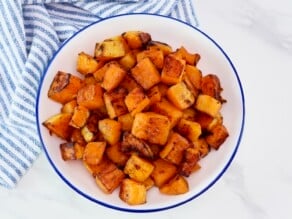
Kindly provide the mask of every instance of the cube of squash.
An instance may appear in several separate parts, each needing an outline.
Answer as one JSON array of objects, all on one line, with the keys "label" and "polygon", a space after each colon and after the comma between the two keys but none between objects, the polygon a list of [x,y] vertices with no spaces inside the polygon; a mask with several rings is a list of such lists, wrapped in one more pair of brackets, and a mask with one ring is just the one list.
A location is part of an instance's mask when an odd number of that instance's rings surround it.
[{"label": "cube of squash", "polygon": [[150,162],[140,157],[135,154],[132,154],[130,158],[128,160],[124,168],[124,173],[128,174],[130,178],[139,182],[143,182],[144,181],[149,177],[152,172],[154,168],[153,164]]},{"label": "cube of squash", "polygon": [[134,116],[136,113],[141,112],[147,107],[149,106],[150,102],[149,98],[147,97],[141,88],[136,88],[134,89],[128,93],[128,94],[125,98],[125,104],[127,107],[132,116]]},{"label": "cube of squash", "polygon": [[118,168],[115,164],[107,159],[103,159],[98,165],[92,165],[95,166],[91,171],[95,171],[94,176],[95,174],[95,180],[100,189],[107,194],[111,194],[115,189],[119,187],[125,176],[124,172]]},{"label": "cube of squash", "polygon": [[80,89],[78,92],[77,97],[77,101],[78,105],[83,106],[89,109],[89,110],[93,110],[101,108],[104,104],[103,97],[103,92],[101,86],[98,84],[88,84]]},{"label": "cube of squash", "polygon": [[191,65],[195,65],[199,62],[200,58],[200,55],[197,53],[192,54],[187,51],[185,47],[181,46],[175,53],[180,55],[185,61],[186,59],[187,64]]},{"label": "cube of squash", "polygon": [[74,148],[76,160],[77,159],[79,160],[83,158],[84,151],[85,147],[84,145],[77,142],[75,142],[73,146]]},{"label": "cube of squash", "polygon": [[150,101],[149,105],[152,105],[160,101],[161,101],[162,95],[158,86],[157,84],[156,86],[154,86],[148,90],[146,94],[148,97]]},{"label": "cube of squash", "polygon": [[49,130],[50,134],[54,134],[62,139],[67,140],[69,141],[71,136],[72,130],[73,132],[73,127],[68,124],[70,123],[72,116],[72,114],[68,113],[61,113],[54,115],[49,118],[42,123],[45,127]]},{"label": "cube of squash", "polygon": [[61,112],[64,113],[69,113],[73,114],[74,110],[74,109],[77,105],[77,103],[76,99],[74,99],[64,104],[61,108]]},{"label": "cube of squash", "polygon": [[202,133],[201,127],[199,123],[192,121],[184,119],[181,119],[178,124],[177,129],[180,134],[185,137],[192,142],[197,140],[200,136]]},{"label": "cube of squash", "polygon": [[205,157],[210,151],[210,147],[206,141],[205,138],[199,138],[199,139],[191,143],[193,144],[193,148],[194,148],[199,151],[200,155],[201,158]]},{"label": "cube of squash", "polygon": [[72,160],[76,160],[75,151],[75,150],[72,143],[67,142],[65,143],[60,144],[60,148],[61,156],[64,161]]},{"label": "cube of squash", "polygon": [[153,49],[149,50],[144,50],[138,53],[137,56],[137,60],[138,62],[143,59],[147,57],[150,59],[157,68],[158,69],[162,69],[164,65],[164,55],[162,50],[158,49],[155,50]]},{"label": "cube of squash", "polygon": [[90,115],[90,111],[85,107],[81,105],[74,107],[74,111],[71,120],[69,124],[70,125],[76,128],[81,128],[86,124],[87,120],[88,119]]},{"label": "cube of squash", "polygon": [[83,80],[69,73],[61,72],[63,71],[58,71],[53,80],[51,84],[48,92],[48,96],[49,98],[62,104],[64,104],[72,100],[76,97],[79,90],[83,85]]},{"label": "cube of squash", "polygon": [[182,119],[186,119],[190,121],[195,121],[196,119],[197,111],[193,108],[188,108],[184,110],[183,109],[183,114]]},{"label": "cube of squash", "polygon": [[117,89],[107,92],[104,93],[104,100],[107,112],[110,118],[112,119],[125,114],[128,113],[128,110],[124,100],[125,100],[126,95],[127,93],[125,89],[121,88],[117,88]]},{"label": "cube of squash", "polygon": [[169,195],[177,195],[187,193],[189,190],[189,186],[187,181],[184,177],[180,175],[176,175],[175,177],[170,180],[170,181],[159,188],[159,191],[164,194]]},{"label": "cube of squash", "polygon": [[134,117],[129,113],[122,115],[118,117],[118,122],[120,122],[122,127],[122,131],[131,131],[134,119]]},{"label": "cube of squash", "polygon": [[142,139],[154,144],[164,145],[166,142],[171,128],[169,119],[166,116],[151,112],[148,112],[144,113],[137,113],[134,118],[132,130],[132,134],[138,138]]},{"label": "cube of squash", "polygon": [[110,38],[106,39],[100,43],[97,43],[95,49],[95,58],[98,60],[104,60],[106,61],[111,60],[122,57],[126,54],[128,50],[128,46],[123,37],[121,36],[117,36]]},{"label": "cube of squash", "polygon": [[220,101],[208,95],[204,94],[200,94],[197,98],[195,105],[195,108],[200,111],[205,113],[213,117],[215,117],[219,112],[221,108],[222,103],[221,105]]},{"label": "cube of squash", "polygon": [[205,94],[210,96],[220,101],[222,103],[226,101],[221,97],[221,93],[223,89],[222,89],[220,81],[218,77],[219,76],[217,76],[213,74],[209,74],[202,77],[201,84],[202,95],[203,94]]},{"label": "cube of squash", "polygon": [[187,148],[185,151],[183,160],[180,166],[180,174],[187,177],[191,175],[191,174],[194,170],[197,164],[197,163],[200,159],[200,153],[197,149],[190,147],[191,148]]},{"label": "cube of squash", "polygon": [[174,164],[179,165],[181,162],[183,158],[184,150],[191,146],[190,145],[188,141],[188,140],[179,134],[175,132],[171,132],[171,133],[168,140],[166,145],[164,147],[160,152],[160,157]]},{"label": "cube of squash", "polygon": [[106,67],[106,68],[103,79],[101,85],[105,90],[110,91],[117,87],[119,84],[123,79],[126,74],[126,71],[115,61],[111,61],[105,65]]},{"label": "cube of squash", "polygon": [[167,116],[170,122],[170,127],[172,128],[176,125],[183,115],[182,111],[176,107],[168,101],[165,99],[164,99],[160,102],[158,102],[152,106],[151,105],[151,110],[159,114]]},{"label": "cube of squash", "polygon": [[123,135],[123,137],[121,145],[121,150],[126,153],[135,153],[138,155],[146,158],[153,159],[154,155],[152,150],[150,146],[144,141],[140,139],[135,137],[133,134],[126,132]]},{"label": "cube of squash", "polygon": [[126,163],[129,158],[129,155],[121,151],[121,143],[118,142],[117,144],[109,145],[108,145],[106,149],[106,153],[107,157],[119,167],[124,167]]},{"label": "cube of squash", "polygon": [[82,52],[78,54],[77,63],[77,71],[82,74],[84,75],[89,74],[94,72],[101,67],[102,67],[103,64],[104,63],[95,59],[90,55],[85,53],[86,52]]},{"label": "cube of squash", "polygon": [[89,142],[85,147],[83,155],[83,160],[87,163],[93,165],[95,165],[101,162],[106,146],[106,142]]},{"label": "cube of squash", "polygon": [[127,31],[122,34],[122,36],[125,40],[130,48],[133,49],[140,49],[146,46],[151,39],[151,35],[148,33],[140,31]]},{"label": "cube of squash", "polygon": [[87,125],[83,126],[81,129],[81,133],[83,137],[86,142],[90,142],[93,141],[94,137],[95,137],[93,132],[89,129]]},{"label": "cube of squash", "polygon": [[153,86],[160,82],[160,75],[157,69],[153,63],[149,58],[144,58],[138,62],[136,66],[131,69],[131,74],[136,81],[146,90],[150,89]]},{"label": "cube of squash", "polygon": [[146,186],[145,188],[144,184],[128,178],[125,178],[121,183],[119,195],[120,199],[130,205],[138,205],[146,203],[147,193]]},{"label": "cube of squash", "polygon": [[185,67],[185,74],[188,78],[194,87],[199,90],[201,89],[201,85],[202,73],[200,69],[195,66],[191,65],[188,65],[188,63]]},{"label": "cube of squash", "polygon": [[185,60],[181,59],[178,58],[172,55],[169,55],[165,57],[165,60],[161,75],[161,81],[166,84],[169,85],[177,84],[177,83],[181,82],[183,77],[185,65]]},{"label": "cube of squash", "polygon": [[147,49],[150,50],[156,50],[158,49],[162,51],[164,55],[165,56],[173,52],[173,50],[171,46],[163,42],[155,41],[150,41],[147,46]]},{"label": "cube of squash", "polygon": [[176,175],[177,171],[177,167],[173,164],[163,159],[159,158],[153,162],[154,166],[154,170],[152,171],[151,176],[154,181],[154,182],[157,187],[161,187],[163,185]]},{"label": "cube of squash", "polygon": [[133,53],[132,51],[131,51],[126,54],[126,55],[119,59],[119,64],[127,71],[131,69],[133,67],[134,67],[137,61],[136,62],[136,57]]},{"label": "cube of squash", "polygon": [[191,106],[195,101],[195,97],[183,82],[180,82],[170,87],[167,91],[167,96],[170,101],[178,108],[182,110],[187,108]]},{"label": "cube of squash", "polygon": [[211,133],[205,137],[207,143],[213,148],[217,150],[219,149],[219,148],[225,141],[229,135],[227,128],[224,125],[220,124],[215,126],[210,130]]},{"label": "cube of squash", "polygon": [[118,122],[118,121],[111,119],[102,119],[104,120],[99,120],[98,125],[99,130],[102,134],[105,140],[110,144],[115,144],[119,141],[121,134],[121,123]]},{"label": "cube of squash", "polygon": [[124,88],[129,92],[130,92],[134,89],[137,88],[142,88],[129,74],[126,74],[125,76],[119,85],[119,87]]},{"label": "cube of squash", "polygon": [[84,146],[84,144],[85,146],[87,142],[85,140],[81,132],[81,129],[78,129],[74,128],[71,134],[70,142],[71,141],[73,143],[77,143]]}]

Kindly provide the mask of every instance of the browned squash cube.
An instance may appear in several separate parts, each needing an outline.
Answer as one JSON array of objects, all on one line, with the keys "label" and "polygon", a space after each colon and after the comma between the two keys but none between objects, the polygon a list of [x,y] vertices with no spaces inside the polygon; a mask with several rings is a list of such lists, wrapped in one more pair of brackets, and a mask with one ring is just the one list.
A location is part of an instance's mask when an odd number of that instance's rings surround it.
[{"label": "browned squash cube", "polygon": [[126,153],[133,154],[131,153],[136,153],[137,155],[142,156],[146,158],[153,159],[154,155],[151,147],[144,141],[143,140],[136,137],[133,134],[126,132],[123,133],[123,138],[121,144],[121,150]]},{"label": "browned squash cube", "polygon": [[189,65],[195,65],[199,62],[200,58],[200,55],[197,53],[192,54],[187,51],[185,47],[181,46],[175,53],[179,54]]},{"label": "browned squash cube", "polygon": [[122,130],[125,131],[131,131],[134,119],[134,117],[129,113],[122,115],[118,117],[118,122],[120,122],[122,126]]},{"label": "browned squash cube", "polygon": [[148,33],[140,31],[128,31],[122,34],[122,35],[125,40],[131,49],[140,49],[146,46],[149,41],[151,41],[151,35]]},{"label": "browned squash cube", "polygon": [[188,140],[179,134],[175,132],[171,132],[171,133],[168,140],[166,145],[164,147],[160,152],[160,157],[174,164],[179,165],[181,162],[183,158],[184,150],[191,146],[190,145],[188,141]]},{"label": "browned squash cube", "polygon": [[129,74],[126,74],[122,81],[119,85],[119,87],[124,88],[129,92],[136,88],[142,88]]},{"label": "browned squash cube", "polygon": [[229,135],[228,131],[224,125],[220,124],[215,126],[210,130],[211,134],[207,135],[205,138],[207,143],[213,148],[217,150],[219,149],[219,148],[225,141]]},{"label": "browned squash cube", "polygon": [[161,75],[161,81],[166,84],[169,85],[177,84],[177,83],[181,82],[183,77],[185,65],[185,61],[182,59],[180,59],[172,55],[169,55],[165,57],[165,59],[164,64]]},{"label": "browned squash cube", "polygon": [[103,97],[103,92],[101,86],[98,84],[88,84],[79,90],[77,96],[77,101],[78,105],[83,106],[89,109],[89,110],[93,110],[101,108],[104,104]]},{"label": "browned squash cube", "polygon": [[167,96],[170,101],[178,108],[182,110],[187,108],[191,106],[195,102],[195,98],[193,94],[192,93],[183,82],[180,82],[170,87],[167,92]]},{"label": "browned squash cube", "polygon": [[159,158],[153,162],[154,166],[154,169],[152,173],[151,174],[152,179],[154,180],[155,184],[157,187],[161,187],[163,185],[176,175],[177,171],[177,167],[173,164],[163,159],[161,159]]},{"label": "browned squash cube", "polygon": [[148,178],[144,181],[141,183],[146,187],[146,191],[150,190],[155,184],[154,185],[154,180],[150,177]]},{"label": "browned squash cube", "polygon": [[71,134],[71,136],[70,141],[74,143],[77,143],[81,145],[86,145],[87,142],[85,140],[82,135],[81,130],[82,129],[78,129],[74,128]]},{"label": "browned squash cube", "polygon": [[208,95],[202,94],[200,94],[197,98],[195,105],[195,108],[200,111],[205,113],[213,117],[214,117],[218,114],[220,110],[222,105],[220,101]]},{"label": "browned squash cube", "polygon": [[107,157],[119,167],[124,167],[128,159],[129,159],[129,155],[121,151],[121,143],[118,142],[117,144],[109,145],[106,148],[106,153]]},{"label": "browned squash cube", "polygon": [[76,128],[81,128],[86,124],[87,120],[88,119],[90,115],[90,111],[85,107],[81,105],[74,107],[74,111],[71,120],[69,124],[70,125]]},{"label": "browned squash cube", "polygon": [[102,119],[104,120],[99,120],[98,125],[99,130],[102,134],[105,140],[110,144],[115,144],[120,140],[121,132],[121,123],[118,122],[118,121],[111,119]]},{"label": "browned squash cube", "polygon": [[110,91],[104,93],[104,100],[107,112],[110,118],[112,119],[125,114],[128,113],[128,110],[124,100],[126,100],[125,99],[127,92],[125,89],[121,88],[117,88],[117,89]]},{"label": "browned squash cube", "polygon": [[173,50],[171,46],[165,43],[157,41],[150,41],[147,46],[147,49],[151,50],[154,49],[152,50],[156,50],[158,49],[162,51],[164,55],[165,56],[173,52]]},{"label": "browned squash cube", "polygon": [[221,102],[225,102],[225,100],[221,97],[221,93],[223,89],[222,88],[220,82],[220,81],[217,75],[211,74],[209,74],[202,77],[201,83],[201,87],[202,93],[210,96],[220,101]]},{"label": "browned squash cube", "polygon": [[149,106],[150,102],[149,98],[147,97],[141,88],[136,88],[134,89],[128,93],[128,94],[125,98],[125,103],[128,109],[132,116],[133,116],[138,113],[143,111],[145,108]]},{"label": "browned squash cube", "polygon": [[129,52],[124,56],[121,58],[120,57],[119,63],[124,69],[128,71],[129,70],[133,67],[134,67],[137,61],[136,62],[136,57],[131,50],[130,52]]},{"label": "browned squash cube", "polygon": [[171,103],[165,99],[164,99],[160,102],[158,102],[151,107],[151,109],[152,111],[157,113],[160,114],[167,116],[168,120],[169,118],[171,128],[172,128],[176,125],[183,115],[182,111],[176,107]]},{"label": "browned squash cube", "polygon": [[77,142],[75,142],[73,146],[74,148],[76,160],[77,159],[79,160],[83,158],[84,151],[85,147],[84,145]]},{"label": "browned squash cube", "polygon": [[97,166],[90,171],[97,171],[93,174],[95,175],[95,180],[100,189],[107,194],[111,194],[115,189],[119,187],[125,176],[124,172],[118,168],[115,164],[107,159],[103,159]]},{"label": "browned squash cube", "polygon": [[106,39],[100,43],[97,43],[95,49],[95,58],[98,60],[106,60],[104,61],[112,60],[114,59],[123,57],[128,51],[128,46],[123,37],[121,36],[117,36],[110,38]]},{"label": "browned squash cube", "polygon": [[200,136],[202,133],[201,127],[199,123],[192,121],[184,119],[181,119],[178,124],[177,129],[180,134],[185,137],[192,142],[197,140]]},{"label": "browned squash cube", "polygon": [[76,97],[79,90],[83,85],[83,80],[69,73],[61,72],[63,71],[58,71],[58,72],[55,76],[51,84],[48,92],[48,96],[49,98],[62,104],[64,104],[72,100]]},{"label": "browned squash cube", "polygon": [[184,177],[180,175],[176,175],[175,177],[170,180],[170,181],[159,188],[159,191],[164,194],[169,195],[177,195],[187,193],[189,190],[188,182],[187,181]]},{"label": "browned squash cube", "polygon": [[147,192],[146,188],[144,184],[131,179],[125,178],[121,183],[119,195],[120,199],[130,205],[138,205],[146,203],[147,193]]},{"label": "browned squash cube", "polygon": [[117,87],[119,84],[123,79],[126,74],[126,71],[115,61],[111,61],[105,65],[106,67],[105,73],[101,85],[105,90],[110,91]]},{"label": "browned squash cube", "polygon": [[150,162],[136,155],[137,154],[132,154],[130,158],[128,160],[124,168],[124,173],[129,175],[130,178],[139,182],[143,182],[144,181],[149,177],[152,172],[154,168],[153,164]]},{"label": "browned squash cube", "polygon": [[185,67],[185,74],[188,78],[194,87],[199,90],[201,89],[201,86],[202,74],[201,70],[196,67],[197,66],[189,65],[187,64]]},{"label": "browned squash cube", "polygon": [[153,86],[160,82],[160,75],[157,69],[153,63],[149,58],[144,58],[138,62],[136,66],[131,69],[131,74],[136,81],[146,90],[150,89]]},{"label": "browned squash cube", "polygon": [[191,175],[191,174],[195,169],[197,165],[197,163],[200,159],[200,153],[197,149],[190,147],[185,150],[183,161],[180,166],[180,174],[187,177]]},{"label": "browned squash cube", "polygon": [[77,65],[77,71],[82,74],[85,75],[92,73],[93,73],[103,65],[103,62],[99,61],[95,59],[90,55],[85,53],[86,52],[82,52],[78,54]]},{"label": "browned squash cube", "polygon": [[68,142],[60,144],[60,148],[61,156],[64,161],[72,160],[76,160],[76,157],[75,150],[72,143]]},{"label": "browned squash cube", "polygon": [[76,99],[74,99],[64,104],[61,108],[61,112],[64,113],[68,113],[73,114],[74,110],[74,109],[77,105],[77,103]]},{"label": "browned squash cube", "polygon": [[164,145],[166,142],[171,128],[169,119],[166,116],[151,112],[148,112],[144,113],[137,113],[135,116],[131,133],[138,138],[142,139],[154,144]]},{"label": "browned squash cube", "polygon": [[138,53],[137,56],[137,60],[138,62],[143,59],[147,57],[149,58],[158,69],[162,69],[164,65],[164,55],[162,50],[158,49],[155,50],[153,49],[149,50],[144,50]]},{"label": "browned squash cube", "polygon": [[150,101],[149,105],[152,105],[156,103],[161,101],[162,97],[162,95],[158,86],[157,84],[156,86],[154,86],[148,90],[146,94],[148,97]]},{"label": "browned squash cube", "polygon": [[95,165],[101,162],[106,146],[106,142],[89,142],[85,147],[83,155],[83,160],[88,164]]},{"label": "browned squash cube", "polygon": [[206,141],[204,137],[203,139],[202,137],[197,140],[193,142],[192,141],[193,147],[194,148],[199,151],[200,155],[201,158],[205,157],[210,151],[210,147]]},{"label": "browned squash cube", "polygon": [[108,67],[105,63],[104,65],[92,74],[96,81],[96,82],[101,83],[103,81],[105,74],[105,73],[108,68]]},{"label": "browned squash cube", "polygon": [[186,119],[190,121],[195,121],[196,119],[197,111],[193,108],[188,108],[184,110],[183,109],[183,114],[182,119]]},{"label": "browned squash cube", "polygon": [[70,123],[72,116],[72,114],[68,113],[61,113],[54,115],[49,118],[42,123],[45,127],[49,130],[50,134],[54,134],[62,139],[67,140],[69,141],[71,136],[72,130],[73,132],[73,127],[68,124]]}]

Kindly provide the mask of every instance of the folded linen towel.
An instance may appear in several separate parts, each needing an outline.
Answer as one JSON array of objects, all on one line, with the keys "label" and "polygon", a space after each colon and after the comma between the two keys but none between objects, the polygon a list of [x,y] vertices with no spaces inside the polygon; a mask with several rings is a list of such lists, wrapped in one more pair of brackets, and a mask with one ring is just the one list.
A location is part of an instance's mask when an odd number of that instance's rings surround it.
[{"label": "folded linen towel", "polygon": [[33,164],[42,150],[40,141],[37,132],[35,112],[36,96],[40,80],[48,62],[55,51],[59,48],[63,41],[80,29],[93,22],[103,18],[119,14],[132,13],[141,13],[141,12],[158,14],[175,17],[196,26],[197,22],[192,4],[192,0],[162,0],[158,1],[154,0],[18,0],[12,1],[4,0],[0,0],[0,22],[1,26],[0,31],[0,185],[9,188],[15,187],[21,178]]}]

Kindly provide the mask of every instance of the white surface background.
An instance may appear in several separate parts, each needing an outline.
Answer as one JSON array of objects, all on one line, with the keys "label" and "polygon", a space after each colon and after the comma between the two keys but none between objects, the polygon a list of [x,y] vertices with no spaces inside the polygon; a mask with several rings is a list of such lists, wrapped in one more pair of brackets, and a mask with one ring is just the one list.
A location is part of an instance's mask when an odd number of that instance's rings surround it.
[{"label": "white surface background", "polygon": [[290,141],[292,120],[291,116],[292,108],[291,88],[292,72],[292,4],[291,0],[281,0],[275,1],[265,0],[223,0],[219,1],[205,0],[194,0],[201,29],[217,41],[229,56],[233,62],[238,72],[245,92],[246,106],[246,122],[245,129],[241,144],[233,162],[225,174],[212,188],[195,200],[184,205],[167,211],[153,213],[139,214],[127,213],[109,209],[95,204],[80,196],[67,186],[61,180],[52,169],[43,153],[14,190],[7,190],[0,187],[0,217],[4,219],[65,218],[140,218],[140,219],[152,217],[159,218],[201,218],[271,219],[278,218],[284,219],[292,218],[292,145]]}]

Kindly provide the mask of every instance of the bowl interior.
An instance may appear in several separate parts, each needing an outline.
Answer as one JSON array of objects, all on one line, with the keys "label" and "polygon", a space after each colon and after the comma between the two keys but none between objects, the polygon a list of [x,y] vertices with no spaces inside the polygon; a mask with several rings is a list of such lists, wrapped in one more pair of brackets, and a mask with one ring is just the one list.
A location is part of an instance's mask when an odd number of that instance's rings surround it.
[{"label": "bowl interior", "polygon": [[[209,37],[198,29],[176,20],[162,16],[142,14],[132,14],[109,18],[93,24],[80,31],[64,43],[62,47],[58,50],[48,66],[43,78],[38,94],[37,101],[37,112],[38,128],[41,140],[48,158],[53,167],[61,178],[73,189],[85,197],[100,204],[116,209],[130,211],[155,211],[170,208],[181,204],[193,199],[201,194],[205,191],[219,179],[232,160],[239,144],[243,128],[244,120],[244,101],[243,94],[239,78],[234,67],[229,59],[222,49]],[[174,48],[178,48],[183,45],[188,51],[199,53],[201,56],[198,66],[204,75],[208,73],[213,73],[218,75],[221,81],[224,90],[222,94],[227,101],[223,106],[222,112],[224,119],[224,124],[229,129],[230,136],[218,151],[213,151],[205,158],[200,161],[201,169],[195,174],[191,175],[188,179],[190,190],[187,194],[176,196],[168,196],[160,194],[157,189],[152,189],[148,192],[147,203],[143,205],[134,206],[130,206],[126,204],[119,199],[117,190],[112,195],[107,195],[100,191],[93,179],[85,169],[83,165],[78,162],[64,162],[61,158],[59,148],[61,140],[56,137],[50,135],[47,129],[42,126],[42,122],[54,114],[58,113],[61,105],[48,99],[47,94],[50,84],[57,71],[60,70],[74,74],[79,75],[76,71],[76,62],[78,53],[82,51],[93,55],[95,43],[109,37],[115,36],[130,30],[140,30],[150,33],[154,40],[167,43]]]}]

